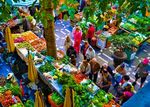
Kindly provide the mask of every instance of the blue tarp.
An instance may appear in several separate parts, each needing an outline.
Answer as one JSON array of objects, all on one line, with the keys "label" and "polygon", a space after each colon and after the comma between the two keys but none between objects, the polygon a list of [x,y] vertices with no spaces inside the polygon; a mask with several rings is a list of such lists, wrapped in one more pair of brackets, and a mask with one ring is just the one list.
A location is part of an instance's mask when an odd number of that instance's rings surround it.
[{"label": "blue tarp", "polygon": [[[18,2],[14,2],[13,0],[6,0],[8,4],[10,4],[12,6],[31,6],[35,0],[25,0],[25,2],[21,0],[18,0]],[[39,0],[36,0],[38,1],[34,4],[37,5],[39,4]]]},{"label": "blue tarp", "polygon": [[150,82],[147,84],[140,90],[132,97],[126,102],[121,106],[124,107],[150,107]]}]

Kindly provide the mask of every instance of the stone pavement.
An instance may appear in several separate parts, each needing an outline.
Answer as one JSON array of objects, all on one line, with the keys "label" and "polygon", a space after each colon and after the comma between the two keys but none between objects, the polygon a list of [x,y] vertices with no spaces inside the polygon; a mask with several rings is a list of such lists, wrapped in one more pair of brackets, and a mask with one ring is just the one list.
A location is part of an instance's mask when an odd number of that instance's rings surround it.
[{"label": "stone pavement", "polygon": [[[73,40],[72,32],[72,28],[69,21],[61,21],[57,20],[55,23],[55,28],[56,40],[57,48],[62,49],[60,50],[64,50],[64,42],[67,35],[70,35],[72,40]],[[134,77],[136,72],[134,70],[135,68],[143,58],[148,57],[150,57],[150,45],[148,44],[149,45],[145,45],[141,50],[137,52],[136,56],[132,64],[131,63],[132,68],[128,68],[127,66],[127,73],[131,78],[132,81],[134,81]],[[100,63],[100,64],[107,63],[111,66],[113,65],[113,60],[112,55],[113,51],[113,47],[110,47],[108,48],[97,52],[97,56],[96,56]],[[139,88],[140,83],[138,82],[135,88],[136,90],[136,92]],[[150,81],[150,73],[146,80],[145,84],[149,82],[147,81]],[[79,62],[79,64],[81,60],[80,59],[76,62]]]}]

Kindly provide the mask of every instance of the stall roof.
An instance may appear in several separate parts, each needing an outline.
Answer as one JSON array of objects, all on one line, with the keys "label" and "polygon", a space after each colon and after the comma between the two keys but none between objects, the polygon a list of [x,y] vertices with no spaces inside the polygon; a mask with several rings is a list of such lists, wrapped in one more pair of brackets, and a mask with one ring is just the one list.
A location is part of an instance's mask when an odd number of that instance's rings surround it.
[{"label": "stall roof", "polygon": [[126,102],[121,106],[124,107],[150,107],[150,82],[148,83],[141,89],[132,97]]},{"label": "stall roof", "polygon": [[[23,0],[18,0],[18,2],[14,2],[13,0],[6,0],[8,4],[12,5],[13,6],[17,6],[15,7],[20,6],[31,6],[35,0],[29,0],[21,1]],[[36,1],[35,5],[39,4],[39,0],[37,0],[37,3]]]}]

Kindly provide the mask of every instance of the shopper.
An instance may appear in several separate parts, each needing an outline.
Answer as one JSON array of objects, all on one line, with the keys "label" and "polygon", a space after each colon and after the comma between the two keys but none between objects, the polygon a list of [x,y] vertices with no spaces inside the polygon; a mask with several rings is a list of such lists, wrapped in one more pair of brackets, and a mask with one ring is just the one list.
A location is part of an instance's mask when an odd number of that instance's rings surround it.
[{"label": "shopper", "polygon": [[88,41],[91,46],[91,42],[93,36],[94,38],[95,30],[94,25],[90,23],[89,22],[89,26],[87,36]]},{"label": "shopper", "polygon": [[66,53],[67,52],[68,48],[73,45],[73,44],[71,40],[69,35],[68,35],[65,40],[64,45]]},{"label": "shopper", "polygon": [[76,65],[76,59],[75,55],[72,54],[71,57],[70,61],[72,65],[73,64],[75,67]]},{"label": "shopper", "polygon": [[71,46],[67,49],[66,53],[68,57],[69,55],[70,59],[73,54],[76,58],[77,57],[76,52],[73,46]]},{"label": "shopper", "polygon": [[86,53],[89,47],[89,44],[86,40],[83,45],[81,47],[81,53],[83,54],[84,58],[85,60],[86,58]]},{"label": "shopper", "polygon": [[87,60],[83,60],[79,67],[79,72],[87,76],[88,77],[91,71],[91,69],[90,65]]},{"label": "shopper", "polygon": [[91,47],[89,47],[86,52],[85,55],[87,60],[89,60],[89,61],[95,57],[95,50]]},{"label": "shopper", "polygon": [[74,40],[74,47],[76,51],[77,55],[79,53],[81,40],[82,40],[82,31],[81,31],[79,26],[77,26],[73,32]]},{"label": "shopper", "polygon": [[131,91],[131,87],[132,88],[130,84],[128,84],[125,88],[121,97],[120,96],[121,104],[122,104],[128,100],[128,99],[132,97],[134,93]]},{"label": "shopper", "polygon": [[142,62],[137,66],[135,72],[136,70],[135,81],[133,82],[133,86],[137,85],[136,84],[137,80],[141,78],[141,80],[140,89],[142,87],[147,77],[149,72],[148,67],[149,67],[148,62],[149,64],[149,59],[145,58],[144,58]]},{"label": "shopper", "polygon": [[[91,67],[91,71],[89,75],[89,77],[92,81],[93,80],[94,83],[98,82],[97,81],[98,73],[100,70],[100,65],[97,60],[96,58],[92,58],[89,63]],[[93,77],[94,77],[94,78],[93,79]]]},{"label": "shopper", "polygon": [[123,89],[129,84],[129,85],[133,85],[132,84],[130,81],[130,77],[128,75],[124,75],[122,79],[121,85]]},{"label": "shopper", "polygon": [[126,75],[125,64],[123,63],[119,65],[118,65],[115,70],[115,72],[116,72],[122,75],[122,76]]},{"label": "shopper", "polygon": [[101,68],[101,72],[104,71],[108,71],[108,72],[113,78],[114,74],[114,72],[113,74],[111,67],[106,63],[104,63]]},{"label": "shopper", "polygon": [[111,76],[110,76],[108,71],[104,70],[102,71],[101,72],[101,76],[100,80],[98,84],[100,88],[106,92],[108,92],[110,87],[112,83],[111,80]]}]

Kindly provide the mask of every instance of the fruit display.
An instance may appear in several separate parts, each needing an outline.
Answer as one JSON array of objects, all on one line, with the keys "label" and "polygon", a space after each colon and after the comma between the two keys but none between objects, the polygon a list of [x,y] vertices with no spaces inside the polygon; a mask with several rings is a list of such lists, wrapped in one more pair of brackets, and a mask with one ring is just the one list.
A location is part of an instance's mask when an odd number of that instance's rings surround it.
[{"label": "fruit display", "polygon": [[[0,93],[0,102],[3,106],[4,107],[11,107],[9,106],[15,107],[15,106],[11,106],[18,103],[22,103],[21,102],[20,98],[18,96],[14,96],[14,92],[10,90],[9,90],[4,91],[6,92]],[[21,104],[22,106],[16,106],[18,107],[23,107],[23,105]]]},{"label": "fruit display", "polygon": [[58,93],[54,92],[53,91],[52,95],[50,95],[49,94],[48,99],[50,99],[58,105],[62,104],[64,101],[64,100]]},{"label": "fruit display", "polygon": [[23,42],[16,45],[18,46],[15,47],[20,48],[24,48],[28,49],[32,51],[34,51],[34,48],[31,46],[32,45],[27,42]]},{"label": "fruit display", "polygon": [[31,45],[35,48],[33,49],[37,50],[38,52],[42,52],[41,51],[46,49],[46,44],[45,40],[41,39],[37,39],[32,42],[31,41]]},{"label": "fruit display", "polygon": [[111,27],[108,31],[109,33],[114,34],[117,32],[118,28],[115,26]]},{"label": "fruit display", "polygon": [[32,32],[30,31],[26,31],[28,32],[24,32],[21,34],[23,39],[28,42],[32,41],[36,39],[38,39],[38,37]]},{"label": "fruit display", "polygon": [[12,34],[12,38],[15,39],[22,36],[20,35],[22,34]]},{"label": "fruit display", "polygon": [[76,83],[80,83],[82,80],[88,78],[86,76],[80,73],[74,75],[74,80],[75,78]]},{"label": "fruit display", "polygon": [[113,100],[110,100],[109,103],[103,105],[103,107],[110,107],[114,106],[117,107],[122,107]]},{"label": "fruit display", "polygon": [[39,71],[43,73],[46,72],[52,71],[56,68],[50,63],[46,62],[45,64],[40,66],[39,69]]},{"label": "fruit display", "polygon": [[14,39],[14,43],[18,43],[26,41],[21,37],[17,37],[19,38]]}]

